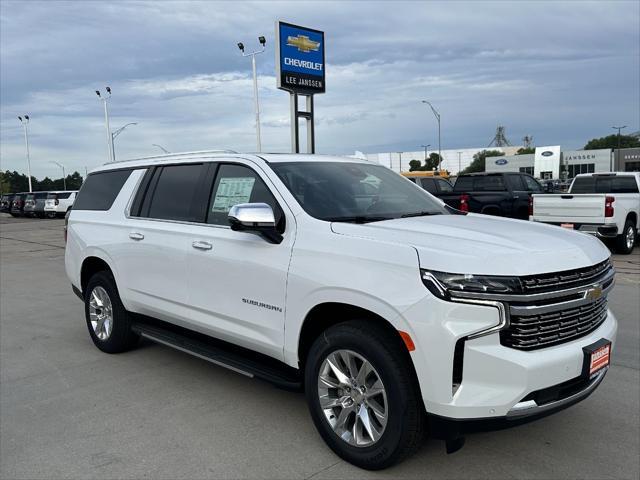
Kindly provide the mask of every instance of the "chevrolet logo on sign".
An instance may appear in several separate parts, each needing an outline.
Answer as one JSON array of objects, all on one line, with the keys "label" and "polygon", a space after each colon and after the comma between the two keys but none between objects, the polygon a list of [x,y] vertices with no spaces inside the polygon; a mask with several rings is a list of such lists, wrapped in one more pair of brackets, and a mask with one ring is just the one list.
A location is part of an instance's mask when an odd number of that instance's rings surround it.
[{"label": "chevrolet logo on sign", "polygon": [[302,35],[295,36],[287,36],[287,45],[290,46],[296,47],[299,51],[307,53],[311,51],[318,51],[320,46],[320,42],[316,42],[312,40],[310,40],[308,36]]},{"label": "chevrolet logo on sign", "polygon": [[588,299],[593,301],[597,300],[602,297],[602,287],[601,285],[597,285],[585,291],[585,299]]}]

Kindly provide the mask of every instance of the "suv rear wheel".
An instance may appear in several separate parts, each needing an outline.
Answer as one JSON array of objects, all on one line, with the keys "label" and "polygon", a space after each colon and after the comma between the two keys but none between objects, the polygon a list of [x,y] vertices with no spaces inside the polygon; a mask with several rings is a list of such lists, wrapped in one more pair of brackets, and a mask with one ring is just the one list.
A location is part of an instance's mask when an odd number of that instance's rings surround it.
[{"label": "suv rear wheel", "polygon": [[85,315],[88,329],[95,346],[107,353],[119,353],[133,348],[137,343],[139,337],[131,329],[131,318],[121,302],[114,279],[111,273],[107,271],[100,271],[91,277],[85,290]]},{"label": "suv rear wheel", "polygon": [[400,343],[389,340],[389,333],[369,322],[357,320],[339,324],[327,330],[314,342],[308,355],[305,370],[305,392],[314,424],[329,447],[342,458],[362,468],[373,470],[385,468],[401,460],[416,450],[424,437],[424,410],[418,389]]}]

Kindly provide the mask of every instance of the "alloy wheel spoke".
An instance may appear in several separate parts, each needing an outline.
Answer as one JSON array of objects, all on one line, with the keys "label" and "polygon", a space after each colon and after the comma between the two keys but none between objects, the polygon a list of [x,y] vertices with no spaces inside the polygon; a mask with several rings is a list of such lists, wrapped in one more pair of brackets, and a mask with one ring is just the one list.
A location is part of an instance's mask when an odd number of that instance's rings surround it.
[{"label": "alloy wheel spoke", "polygon": [[335,426],[334,430],[338,430],[341,429],[346,430],[346,424],[350,414],[354,411],[354,407],[343,407],[336,420]]},{"label": "alloy wheel spoke", "polygon": [[342,402],[345,400],[345,397],[340,397],[338,398],[334,397],[330,397],[328,394],[324,396],[320,396],[320,404],[323,409],[328,409],[342,406]]},{"label": "alloy wheel spoke", "polygon": [[332,355],[333,359],[326,358],[328,359],[326,361],[331,369],[334,375],[341,385],[350,385],[349,379],[347,375],[340,369],[335,361],[335,355]]},{"label": "alloy wheel spoke", "polygon": [[365,405],[362,405],[358,411],[358,415],[363,426],[370,438],[375,442],[380,436],[380,434],[372,423],[367,409]]}]

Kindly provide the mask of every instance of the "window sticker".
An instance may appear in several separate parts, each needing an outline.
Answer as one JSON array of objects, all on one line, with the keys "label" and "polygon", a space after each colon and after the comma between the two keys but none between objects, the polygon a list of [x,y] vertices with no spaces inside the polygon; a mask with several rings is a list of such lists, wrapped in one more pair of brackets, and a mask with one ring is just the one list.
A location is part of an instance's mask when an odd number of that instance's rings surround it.
[{"label": "window sticker", "polygon": [[218,186],[211,211],[215,213],[227,213],[231,207],[237,204],[246,203],[250,200],[255,181],[255,177],[224,177],[219,180]]}]

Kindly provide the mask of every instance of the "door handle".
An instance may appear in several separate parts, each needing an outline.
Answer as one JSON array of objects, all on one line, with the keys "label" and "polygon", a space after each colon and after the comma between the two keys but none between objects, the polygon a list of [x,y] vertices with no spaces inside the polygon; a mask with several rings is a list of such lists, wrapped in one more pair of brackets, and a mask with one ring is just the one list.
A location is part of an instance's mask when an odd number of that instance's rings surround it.
[{"label": "door handle", "polygon": [[196,249],[203,250],[211,250],[212,248],[212,244],[208,242],[202,241],[195,241],[192,243],[192,247]]},{"label": "door handle", "polygon": [[132,232],[129,234],[129,238],[133,240],[139,241],[144,239],[144,235],[140,233],[136,232]]}]

